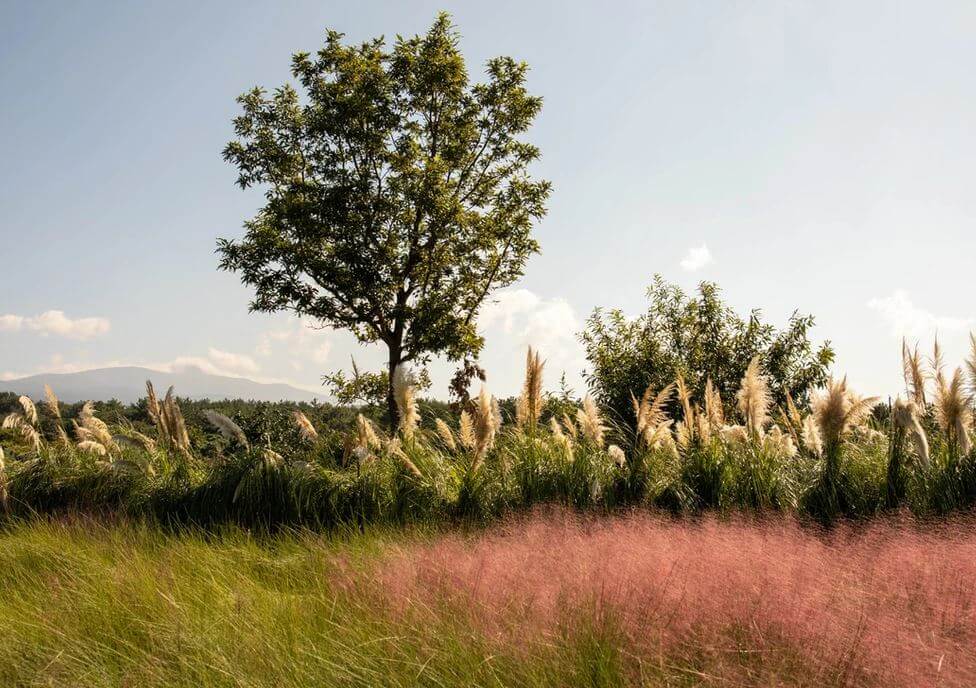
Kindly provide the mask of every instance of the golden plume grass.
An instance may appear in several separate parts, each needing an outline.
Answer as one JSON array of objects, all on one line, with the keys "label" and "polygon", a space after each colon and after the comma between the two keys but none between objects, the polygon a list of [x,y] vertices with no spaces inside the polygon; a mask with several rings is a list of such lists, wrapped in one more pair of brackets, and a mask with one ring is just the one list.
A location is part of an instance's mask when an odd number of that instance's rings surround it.
[{"label": "golden plume grass", "polygon": [[77,448],[83,452],[103,457],[107,456],[108,452],[106,447],[102,444],[94,440],[85,440],[77,443]]},{"label": "golden plume grass", "polygon": [[487,453],[494,445],[496,434],[500,428],[501,422],[500,412],[497,400],[489,394],[486,386],[482,385],[475,407],[473,417],[473,424],[475,443],[475,452],[476,458],[472,470],[477,470]]},{"label": "golden plume grass", "polygon": [[522,430],[534,430],[541,416],[543,403],[542,396],[543,369],[545,364],[538,353],[529,346],[526,360],[525,377],[521,393],[516,402],[516,426]]},{"label": "golden plume grass", "polygon": [[147,399],[147,413],[152,423],[158,427],[161,421],[162,414],[160,404],[155,393],[154,387],[151,381],[147,379],[146,383]]},{"label": "golden plume grass", "polygon": [[174,394],[174,389],[172,385],[168,390],[163,402],[158,405],[159,411],[159,428],[168,445],[187,456],[190,454],[190,442],[183,415]]},{"label": "golden plume grass", "polygon": [[706,385],[704,391],[704,411],[707,422],[712,431],[718,431],[725,424],[724,407],[720,394],[710,378],[706,380]]},{"label": "golden plume grass", "polygon": [[616,465],[621,468],[626,465],[626,456],[623,450],[618,446],[612,443],[607,449],[607,454]]},{"label": "golden plume grass", "polygon": [[295,409],[292,414],[293,421],[298,430],[301,437],[305,442],[313,443],[318,440],[319,434],[307,416],[301,410]]},{"label": "golden plume grass", "polygon": [[218,430],[221,435],[227,439],[236,442],[245,448],[249,447],[249,443],[245,434],[241,428],[231,419],[227,416],[212,409],[206,409],[201,413],[209,423]]},{"label": "golden plume grass", "polygon": [[929,464],[929,446],[924,430],[921,425],[919,408],[916,402],[910,399],[905,401],[899,397],[895,400],[892,409],[892,415],[895,426],[903,429],[911,436],[916,448],[916,452],[921,463],[926,466]]},{"label": "golden plume grass", "polygon": [[933,405],[936,421],[951,445],[963,455],[967,455],[972,447],[969,429],[972,424],[972,400],[966,392],[961,368],[956,369],[951,379],[947,379],[939,367],[935,376],[936,385]]},{"label": "golden plume grass", "polygon": [[24,417],[32,426],[36,426],[38,421],[38,415],[36,407],[31,399],[26,396],[19,396],[18,401],[22,408]]},{"label": "golden plume grass", "polygon": [[45,383],[44,387],[45,395],[44,407],[48,409],[49,413],[55,418],[60,421],[62,419],[59,399],[49,385]]},{"label": "golden plume grass", "polygon": [[595,402],[590,395],[586,395],[583,400],[581,408],[577,410],[577,423],[582,435],[590,442],[598,448],[603,449],[605,441],[605,427],[597,406]]},{"label": "golden plume grass", "polygon": [[636,421],[636,433],[646,446],[651,447],[652,438],[662,424],[668,421],[665,408],[675,388],[675,383],[670,383],[654,396],[652,386],[648,386],[639,401],[631,395]]},{"label": "golden plume grass", "polygon": [[436,432],[442,443],[450,452],[457,452],[457,444],[453,432],[446,422],[440,418],[435,418],[435,426]]},{"label": "golden plume grass", "polygon": [[800,434],[804,448],[811,454],[817,458],[821,458],[823,454],[823,442],[816,416],[808,415],[803,418]]},{"label": "golden plume grass", "polygon": [[567,436],[576,441],[579,437],[579,431],[576,425],[567,413],[564,412],[561,416],[560,420],[563,428],[567,435]]},{"label": "golden plume grass", "polygon": [[473,450],[476,444],[476,440],[474,426],[474,421],[471,414],[466,410],[461,412],[459,419],[458,439],[461,446],[468,450]]},{"label": "golden plume grass", "polygon": [[922,407],[926,405],[925,384],[925,375],[922,364],[922,360],[917,341],[913,349],[909,348],[907,340],[903,338],[902,345],[902,360],[903,376],[907,393],[910,400]]},{"label": "golden plume grass", "polygon": [[877,402],[877,397],[861,397],[848,389],[846,377],[840,380],[831,379],[825,389],[813,400],[813,412],[824,447],[837,447],[853,428],[862,423]]},{"label": "golden plume grass", "polygon": [[394,396],[399,415],[398,430],[405,439],[413,439],[420,420],[413,382],[405,366],[398,366],[394,374]]},{"label": "golden plume grass", "polygon": [[740,383],[740,389],[737,395],[738,406],[748,429],[755,434],[761,434],[769,419],[770,396],[766,379],[760,372],[759,357],[757,356],[751,360]]}]

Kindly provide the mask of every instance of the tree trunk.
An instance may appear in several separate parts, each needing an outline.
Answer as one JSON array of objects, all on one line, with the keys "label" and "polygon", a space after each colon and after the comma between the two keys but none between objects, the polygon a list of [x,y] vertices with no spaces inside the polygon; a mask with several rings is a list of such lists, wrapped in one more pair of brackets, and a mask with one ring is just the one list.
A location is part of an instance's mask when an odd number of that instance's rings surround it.
[{"label": "tree trunk", "polygon": [[402,353],[399,346],[389,346],[389,353],[388,371],[387,410],[391,434],[395,433],[399,421],[399,410],[396,401],[394,390],[394,380],[397,369],[401,362],[401,357]]}]

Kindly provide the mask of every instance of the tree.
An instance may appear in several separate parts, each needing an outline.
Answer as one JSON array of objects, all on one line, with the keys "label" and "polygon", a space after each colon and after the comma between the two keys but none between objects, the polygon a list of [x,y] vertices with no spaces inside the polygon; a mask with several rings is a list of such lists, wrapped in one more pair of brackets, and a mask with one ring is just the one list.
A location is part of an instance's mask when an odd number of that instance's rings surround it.
[{"label": "tree", "polygon": [[731,404],[745,370],[755,355],[760,357],[762,370],[768,377],[774,402],[783,404],[788,393],[799,406],[807,405],[811,391],[827,381],[834,353],[828,341],[814,349],[808,335],[815,318],[794,312],[784,330],[762,322],[760,310],[753,310],[745,320],[721,300],[719,289],[714,283],[702,282],[693,298],[677,287],[656,276],[647,292],[650,303],[646,312],[631,320],[619,310],[595,309],[580,336],[590,365],[586,380],[597,398],[622,421],[633,420],[631,393],[638,397],[649,385],[658,391],[682,375],[693,396],[701,400],[706,382],[710,378],[727,404]]},{"label": "tree", "polygon": [[362,343],[380,342],[388,349],[387,404],[392,423],[398,421],[392,386],[396,368],[407,363],[423,366],[434,355],[446,355],[451,361],[478,354],[483,344],[475,327],[479,309],[491,292],[520,278],[527,258],[540,249],[530,234],[534,223],[544,217],[551,184],[531,178],[528,168],[540,155],[538,148],[521,140],[543,104],[525,89],[527,65],[504,56],[488,60],[486,83],[471,84],[450,17],[441,13],[426,35],[397,39],[390,51],[381,37],[355,46],[342,44],[343,35],[329,30],[324,47],[314,56],[299,52],[292,59],[292,72],[305,96],[287,84],[269,95],[258,87],[237,99],[244,111],[234,122],[237,138],[224,149],[224,158],[238,167],[240,187],[265,186],[265,204],[248,223],[243,240],[219,239],[220,268],[240,273],[243,283],[256,289],[250,310],[269,312],[287,310],[317,319],[323,325],[351,330]]}]

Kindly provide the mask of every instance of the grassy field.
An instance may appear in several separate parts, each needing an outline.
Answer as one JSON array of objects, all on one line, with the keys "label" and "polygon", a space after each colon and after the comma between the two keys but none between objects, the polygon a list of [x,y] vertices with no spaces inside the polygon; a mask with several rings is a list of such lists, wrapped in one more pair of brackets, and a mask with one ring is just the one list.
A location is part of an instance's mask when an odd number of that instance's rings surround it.
[{"label": "grassy field", "polygon": [[0,684],[12,686],[413,686],[611,686],[615,685],[964,686],[976,683],[976,540],[970,522],[956,521],[934,525],[889,521],[825,532],[801,527],[791,520],[669,520],[643,511],[608,519],[557,511],[529,515],[479,531],[383,530],[322,536],[303,531],[259,537],[242,531],[168,533],[149,525],[63,520],[9,525],[0,538]]}]

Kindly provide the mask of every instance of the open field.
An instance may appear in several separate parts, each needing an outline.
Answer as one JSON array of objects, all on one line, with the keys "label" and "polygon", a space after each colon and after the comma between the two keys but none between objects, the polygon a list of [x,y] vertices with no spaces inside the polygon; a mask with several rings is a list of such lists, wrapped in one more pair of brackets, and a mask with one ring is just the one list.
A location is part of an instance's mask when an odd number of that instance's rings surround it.
[{"label": "open field", "polygon": [[721,685],[840,686],[967,686],[976,681],[976,541],[970,520],[931,525],[877,521],[863,529],[805,530],[790,520],[671,520],[641,512],[610,518],[586,518],[559,510],[509,520],[486,531],[442,533],[431,530],[321,535],[297,532],[259,538],[242,531],[169,534],[145,525],[65,520],[13,525],[0,536],[0,677],[2,685],[105,686],[504,685],[508,686]]}]

